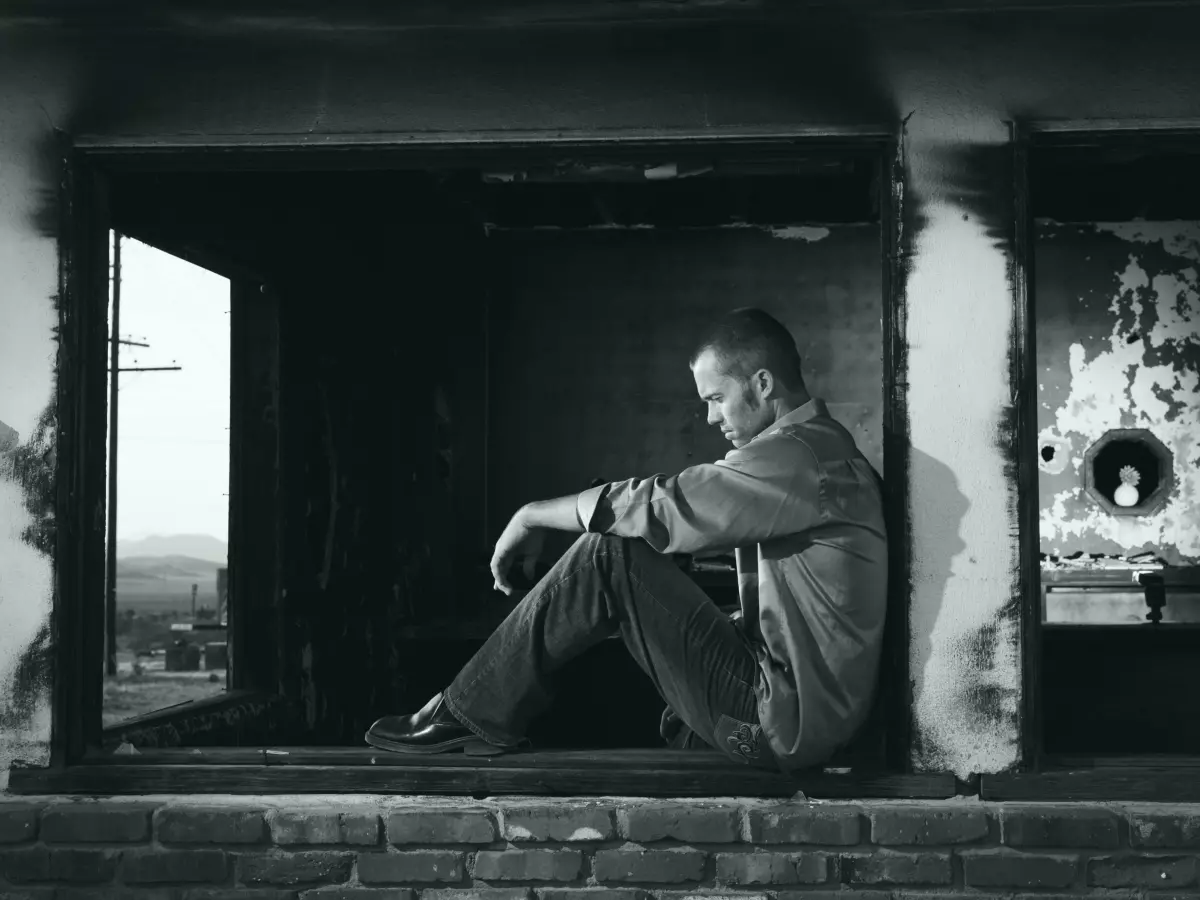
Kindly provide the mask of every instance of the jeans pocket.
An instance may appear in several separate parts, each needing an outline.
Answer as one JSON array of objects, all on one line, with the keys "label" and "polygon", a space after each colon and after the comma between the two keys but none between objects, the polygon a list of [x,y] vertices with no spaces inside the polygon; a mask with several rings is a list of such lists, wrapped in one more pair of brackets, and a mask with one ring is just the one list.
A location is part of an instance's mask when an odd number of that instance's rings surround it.
[{"label": "jeans pocket", "polygon": [[739,720],[721,713],[716,721],[714,740],[717,747],[733,759],[747,764],[764,765],[771,761],[771,753],[759,724]]}]

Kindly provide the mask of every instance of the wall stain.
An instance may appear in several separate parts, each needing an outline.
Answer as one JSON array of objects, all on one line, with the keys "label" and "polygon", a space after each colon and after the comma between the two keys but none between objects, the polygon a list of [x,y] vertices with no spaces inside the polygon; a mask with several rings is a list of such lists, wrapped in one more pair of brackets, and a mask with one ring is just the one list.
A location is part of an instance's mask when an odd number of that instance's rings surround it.
[{"label": "wall stain", "polygon": [[[54,476],[56,424],[55,406],[51,404],[45,408],[29,438],[0,456],[0,479],[19,485],[28,519],[19,536],[20,541],[44,559],[52,559],[55,536],[55,480]],[[20,741],[20,736],[36,730],[38,717],[45,712],[51,687],[51,627],[48,617],[37,629],[31,641],[19,651],[13,668],[0,693],[0,745]],[[6,602],[19,602],[19,597],[9,596]]]}]

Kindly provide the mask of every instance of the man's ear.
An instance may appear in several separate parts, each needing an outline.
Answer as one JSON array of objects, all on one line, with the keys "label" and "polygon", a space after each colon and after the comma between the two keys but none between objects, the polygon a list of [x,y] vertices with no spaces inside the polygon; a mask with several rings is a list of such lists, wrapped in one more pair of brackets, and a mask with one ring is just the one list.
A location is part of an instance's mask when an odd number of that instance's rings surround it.
[{"label": "man's ear", "polygon": [[758,387],[764,400],[770,399],[774,391],[775,383],[774,377],[769,370],[761,369],[754,376]]}]

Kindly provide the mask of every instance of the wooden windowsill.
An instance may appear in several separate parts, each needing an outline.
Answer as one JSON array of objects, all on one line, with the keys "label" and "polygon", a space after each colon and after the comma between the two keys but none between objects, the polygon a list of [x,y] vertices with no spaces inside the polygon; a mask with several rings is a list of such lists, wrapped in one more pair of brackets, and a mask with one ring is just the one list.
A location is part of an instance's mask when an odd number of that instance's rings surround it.
[{"label": "wooden windowsill", "polygon": [[983,800],[1006,801],[1114,801],[1200,803],[1200,756],[1150,755],[1128,756],[1107,755],[1087,756],[1048,756],[1038,772],[1013,772],[981,776],[980,795]]},{"label": "wooden windowsill", "polygon": [[15,794],[62,794],[109,795],[195,793],[271,794],[276,793],[347,793],[497,795],[645,796],[704,797],[714,796],[793,797],[798,793],[820,799],[860,799],[883,798],[944,799],[955,795],[955,777],[947,773],[910,775],[868,771],[828,772],[817,770],[792,777],[737,764],[713,752],[660,750],[542,751],[473,758],[459,754],[409,756],[361,748],[266,747],[154,750],[132,755],[93,756],[78,764],[55,768],[12,767],[8,789]]}]

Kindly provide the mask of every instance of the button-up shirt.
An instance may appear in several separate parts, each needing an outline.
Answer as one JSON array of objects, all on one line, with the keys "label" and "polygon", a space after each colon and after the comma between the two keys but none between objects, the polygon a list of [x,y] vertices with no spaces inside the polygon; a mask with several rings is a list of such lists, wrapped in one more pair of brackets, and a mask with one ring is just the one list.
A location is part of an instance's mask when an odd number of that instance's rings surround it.
[{"label": "button-up shirt", "polygon": [[788,771],[821,763],[852,737],[868,715],[877,680],[886,604],[887,554],[881,484],[846,429],[830,417],[823,401],[813,398],[716,463],[692,466],[676,475],[627,480],[598,486],[579,494],[578,515],[586,531],[642,539],[660,553],[703,555],[735,553],[743,621],[757,652],[758,673],[755,686],[760,724],[781,767]]}]

